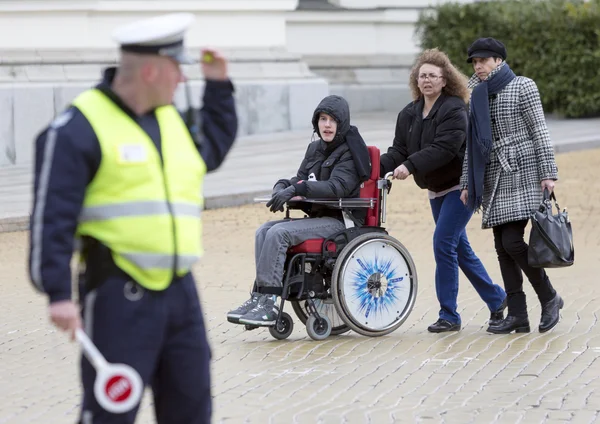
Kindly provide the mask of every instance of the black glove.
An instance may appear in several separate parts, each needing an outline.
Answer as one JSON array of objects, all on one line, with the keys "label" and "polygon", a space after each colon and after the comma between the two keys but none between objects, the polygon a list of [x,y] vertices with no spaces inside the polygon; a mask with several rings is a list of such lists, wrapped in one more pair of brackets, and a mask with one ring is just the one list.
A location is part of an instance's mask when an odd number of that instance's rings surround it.
[{"label": "black glove", "polygon": [[278,182],[273,188],[272,195],[273,196],[284,189],[289,186],[282,182]]},{"label": "black glove", "polygon": [[274,194],[273,194],[272,198],[267,202],[266,206],[270,207],[270,211],[274,213],[278,211],[283,212],[284,210],[283,205],[293,197],[295,196],[296,192],[296,186],[292,185]]}]

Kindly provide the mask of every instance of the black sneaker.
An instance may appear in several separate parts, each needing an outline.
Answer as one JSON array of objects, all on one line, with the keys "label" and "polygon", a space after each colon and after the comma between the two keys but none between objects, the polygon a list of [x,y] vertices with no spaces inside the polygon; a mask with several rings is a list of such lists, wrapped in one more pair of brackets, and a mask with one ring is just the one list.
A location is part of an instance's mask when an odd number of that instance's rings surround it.
[{"label": "black sneaker", "polygon": [[275,325],[279,310],[276,306],[272,296],[268,295],[260,295],[254,308],[239,318],[239,323],[242,324],[258,326],[271,326]]},{"label": "black sneaker", "polygon": [[228,312],[227,315],[227,320],[232,323],[239,324],[239,318],[254,308],[257,304],[258,300],[260,296],[258,293],[252,293],[250,299],[246,300],[242,305],[235,309]]},{"label": "black sneaker", "polygon": [[434,333],[448,332],[455,331],[459,331],[461,328],[461,324],[455,324],[443,319],[438,319],[438,321],[428,327],[428,331]]}]

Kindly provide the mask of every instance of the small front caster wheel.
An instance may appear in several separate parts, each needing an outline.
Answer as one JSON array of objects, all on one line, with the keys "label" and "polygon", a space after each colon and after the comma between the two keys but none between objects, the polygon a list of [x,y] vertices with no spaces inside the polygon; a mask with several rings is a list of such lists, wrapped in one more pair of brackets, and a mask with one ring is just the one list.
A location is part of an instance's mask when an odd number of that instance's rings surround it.
[{"label": "small front caster wheel", "polygon": [[272,337],[276,339],[281,340],[288,338],[291,334],[293,330],[293,321],[290,315],[286,313],[282,313],[281,320],[279,324],[271,327],[269,327],[269,331]]},{"label": "small front caster wheel", "polygon": [[327,338],[331,334],[332,326],[330,319],[325,315],[321,315],[317,318],[315,315],[310,315],[307,320],[306,325],[307,332],[310,337],[315,340],[323,340]]}]

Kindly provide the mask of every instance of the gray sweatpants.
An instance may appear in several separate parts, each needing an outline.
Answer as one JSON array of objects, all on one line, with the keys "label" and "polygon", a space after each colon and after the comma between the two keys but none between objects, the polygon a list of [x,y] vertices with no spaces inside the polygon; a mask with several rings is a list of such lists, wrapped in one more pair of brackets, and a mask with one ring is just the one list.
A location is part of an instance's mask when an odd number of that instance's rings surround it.
[{"label": "gray sweatpants", "polygon": [[266,222],[256,231],[255,242],[256,282],[258,287],[283,287],[282,283],[286,254],[288,249],[309,239],[320,238],[326,238],[346,228],[340,220],[329,217],[322,218],[307,218],[273,221]]}]

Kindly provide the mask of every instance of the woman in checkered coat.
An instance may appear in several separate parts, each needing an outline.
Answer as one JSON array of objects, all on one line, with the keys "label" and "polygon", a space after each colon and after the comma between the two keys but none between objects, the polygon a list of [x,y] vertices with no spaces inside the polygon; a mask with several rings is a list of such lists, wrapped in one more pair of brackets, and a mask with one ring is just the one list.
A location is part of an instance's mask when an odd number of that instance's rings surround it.
[{"label": "woman in checkered coat", "polygon": [[524,239],[524,230],[532,213],[541,203],[544,189],[553,190],[558,173],[537,86],[532,79],[515,75],[506,62],[506,49],[502,43],[492,38],[483,38],[475,41],[468,50],[468,62],[472,63],[475,71],[468,85],[472,88],[467,146],[461,180],[461,199],[472,210],[482,209],[482,228],[492,228],[499,263],[508,299],[508,314],[504,320],[487,328],[490,333],[530,332],[525,294],[523,290],[523,272],[528,277],[543,308],[538,331],[545,332],[557,325],[563,301],[553,288],[544,269],[533,268],[528,265],[528,246]]}]

